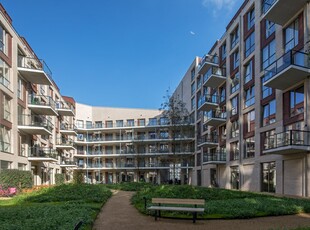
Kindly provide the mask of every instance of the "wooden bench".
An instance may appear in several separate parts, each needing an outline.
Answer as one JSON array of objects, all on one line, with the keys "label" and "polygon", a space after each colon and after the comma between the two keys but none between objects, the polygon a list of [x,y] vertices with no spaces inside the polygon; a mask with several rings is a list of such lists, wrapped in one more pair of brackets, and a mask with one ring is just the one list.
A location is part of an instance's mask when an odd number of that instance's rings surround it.
[{"label": "wooden bench", "polygon": [[[204,206],[205,204],[205,200],[203,199],[184,199],[164,198],[152,198],[152,204],[158,204],[157,206],[153,205],[149,207],[148,206],[148,210],[154,210],[155,212],[155,220],[157,220],[157,217],[161,217],[161,212],[159,211],[178,211],[189,212],[193,213],[193,223],[195,223],[197,218],[197,213],[203,213],[205,209]],[[204,207],[198,207],[197,207],[197,205],[202,206]],[[185,206],[179,206],[181,205],[187,205]],[[194,206],[195,207],[190,207],[190,206]]]}]

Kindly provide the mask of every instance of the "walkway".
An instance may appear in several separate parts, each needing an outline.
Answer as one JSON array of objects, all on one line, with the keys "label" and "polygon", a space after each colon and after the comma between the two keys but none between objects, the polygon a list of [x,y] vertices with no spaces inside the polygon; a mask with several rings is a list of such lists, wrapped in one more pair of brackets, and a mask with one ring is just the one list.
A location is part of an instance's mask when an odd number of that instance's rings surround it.
[{"label": "walkway", "polygon": [[287,216],[271,217],[265,217],[241,220],[197,220],[197,224],[193,224],[191,220],[167,219],[162,218],[155,222],[154,217],[141,215],[130,203],[130,199],[134,192],[116,191],[114,194],[104,206],[97,218],[94,225],[94,230],[135,230],[139,229],[156,230],[169,230],[174,229],[181,230],[194,229],[200,230],[211,229],[222,230],[233,229],[240,230],[244,229],[247,230],[249,229],[254,230],[258,229],[261,230],[265,229],[272,230],[270,229],[285,230],[300,227],[310,226],[310,214],[304,214]]}]

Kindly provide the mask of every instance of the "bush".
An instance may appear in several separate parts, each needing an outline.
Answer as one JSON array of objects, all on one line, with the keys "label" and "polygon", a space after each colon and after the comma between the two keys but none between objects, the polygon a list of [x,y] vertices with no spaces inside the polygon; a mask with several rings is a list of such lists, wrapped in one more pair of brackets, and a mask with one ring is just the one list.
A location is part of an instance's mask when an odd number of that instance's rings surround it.
[{"label": "bush", "polygon": [[84,175],[82,171],[78,170],[74,170],[73,175],[73,183],[76,184],[83,184],[84,182]]},{"label": "bush", "polygon": [[33,184],[32,180],[32,176],[31,171],[24,171],[16,169],[5,169],[0,172],[0,185],[4,186],[5,187],[15,187],[19,189],[30,188],[32,188],[32,184]]},{"label": "bush", "polygon": [[65,174],[55,174],[55,181],[56,185],[60,185],[65,183]]}]

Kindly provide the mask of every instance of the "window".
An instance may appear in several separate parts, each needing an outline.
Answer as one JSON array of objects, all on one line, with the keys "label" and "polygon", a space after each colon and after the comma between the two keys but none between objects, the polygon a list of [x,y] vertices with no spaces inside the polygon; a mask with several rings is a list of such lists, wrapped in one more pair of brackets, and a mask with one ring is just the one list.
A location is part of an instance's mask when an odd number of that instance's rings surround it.
[{"label": "window", "polygon": [[240,76],[239,71],[238,74],[237,72],[233,78],[231,78],[231,94],[235,93],[238,89],[239,91],[239,86]]},{"label": "window", "polygon": [[238,114],[238,96],[235,96],[235,97],[231,99],[231,116]]},{"label": "window", "polygon": [[169,134],[168,131],[160,131],[160,138],[163,139],[168,139],[169,138]]},{"label": "window", "polygon": [[6,121],[11,121],[11,103],[10,99],[7,95],[3,94],[3,119],[8,120]]},{"label": "window", "polygon": [[231,128],[231,138],[233,138],[239,136],[239,122],[238,120],[233,122],[232,121]]},{"label": "window", "polygon": [[265,20],[265,30],[266,28],[265,35],[266,39],[272,34],[275,32],[275,23],[271,22],[272,21]]},{"label": "window", "polygon": [[255,32],[251,33],[245,41],[245,57],[248,57],[255,49],[255,33],[253,33]]},{"label": "window", "polygon": [[250,138],[245,139],[244,157],[245,158],[251,158],[255,157],[255,142],[254,137],[250,137]]},{"label": "window", "polygon": [[0,171],[6,169],[11,169],[11,166],[12,162],[1,160],[0,163]]},{"label": "window", "polygon": [[116,127],[123,127],[123,120],[116,120]]},{"label": "window", "polygon": [[245,122],[246,130],[245,128],[246,133],[253,132],[255,129],[255,110],[253,110],[245,114]]},{"label": "window", "polygon": [[4,28],[0,25],[0,51],[1,51],[7,55],[8,53],[8,45],[7,47],[8,43],[7,41],[8,39],[8,35]]},{"label": "window", "polygon": [[244,103],[245,108],[246,108],[254,104],[255,102],[255,87],[254,85],[249,88],[250,89],[245,90],[245,105]]},{"label": "window", "polygon": [[304,112],[304,86],[303,86],[296,89],[290,91],[290,114],[291,116],[295,116],[296,115]]},{"label": "window", "polygon": [[226,98],[226,87],[224,86],[225,87],[221,87],[220,90],[220,103],[223,102],[225,102]]},{"label": "window", "polygon": [[92,128],[92,122],[90,121],[86,121],[86,128],[88,129]]},{"label": "window", "polygon": [[262,95],[262,99],[263,99],[271,95],[272,95],[273,91],[273,89],[269,87],[265,86],[264,87],[264,83],[266,80],[267,78],[268,80],[267,76],[263,76],[261,80]]},{"label": "window", "polygon": [[138,119],[138,126],[145,126],[145,119]]},{"label": "window", "polygon": [[245,65],[245,69],[244,84],[245,84],[251,80],[253,75],[253,61],[251,60]]},{"label": "window", "polygon": [[83,120],[77,120],[76,123],[77,128],[84,128],[83,122],[84,124]]},{"label": "window", "polygon": [[265,69],[270,65],[275,62],[276,54],[275,56],[276,51],[275,40],[274,40],[268,44],[268,45],[263,48],[262,53],[262,69]]},{"label": "window", "polygon": [[240,172],[238,167],[231,167],[231,188],[234,189],[239,189],[240,187]]},{"label": "window", "polygon": [[276,169],[275,162],[270,162],[266,163],[262,163],[262,192],[266,192],[275,193],[276,183]]},{"label": "window", "polygon": [[263,150],[270,149],[271,149],[275,147],[275,130],[269,130],[271,131],[267,131],[263,133],[262,134],[262,139],[261,139],[263,142]]},{"label": "window", "polygon": [[285,27],[284,33],[285,51],[286,52],[287,52],[292,49],[296,46],[298,45],[299,29],[299,18],[298,18],[293,22],[286,28]]},{"label": "window", "polygon": [[6,129],[3,125],[0,125],[0,152],[4,152],[9,153],[11,152],[11,135],[10,130]]},{"label": "window", "polygon": [[[5,87],[9,89],[10,85],[9,66],[8,68],[8,66],[0,57],[0,84],[4,85]],[[0,27],[1,29],[1,25]],[[1,42],[0,44],[1,46]]]},{"label": "window", "polygon": [[191,100],[191,110],[194,110],[196,106],[195,99],[195,98],[194,96]]},{"label": "window", "polygon": [[191,80],[193,81],[195,77],[195,69],[194,67],[191,71]]},{"label": "window", "polygon": [[274,99],[267,104],[263,106],[263,126],[265,126],[274,123],[276,120],[276,102]]},{"label": "window", "polygon": [[106,128],[112,128],[113,126],[113,121],[110,120],[105,122]]},{"label": "window", "polygon": [[269,10],[276,0],[262,0],[262,13],[265,13]]},{"label": "window", "polygon": [[149,139],[156,139],[156,134],[153,130],[152,132],[149,132]]},{"label": "window", "polygon": [[149,125],[152,126],[156,126],[157,124],[157,119],[155,118],[149,118]]},{"label": "window", "polygon": [[167,125],[168,123],[168,118],[166,117],[161,117],[160,120],[160,125]]},{"label": "window", "polygon": [[95,128],[102,128],[102,121],[95,121]]},{"label": "window", "polygon": [[195,87],[195,83],[192,83],[191,88],[191,95],[194,95],[196,90]]},{"label": "window", "polygon": [[250,10],[247,14],[247,28],[248,30],[252,28],[254,26],[255,22],[255,10],[254,8]]},{"label": "window", "polygon": [[231,42],[231,49],[232,49],[238,44],[239,40],[239,28],[237,25],[237,28],[232,32],[230,36]]},{"label": "window", "polygon": [[240,159],[239,158],[239,141],[234,142],[230,143],[230,159],[231,161],[236,160]]},{"label": "window", "polygon": [[221,59],[222,61],[225,60],[227,53],[226,43],[224,43],[221,47]]},{"label": "window", "polygon": [[26,164],[18,163],[18,169],[21,170],[26,170],[26,166],[28,166]]},{"label": "window", "polygon": [[134,125],[134,119],[128,119],[127,122],[127,127],[133,127]]},{"label": "window", "polygon": [[23,100],[23,83],[20,77],[18,77],[18,86],[16,87],[18,87],[17,91],[17,95],[19,99]]},{"label": "window", "polygon": [[201,87],[202,83],[202,77],[200,76],[198,77],[197,78],[197,89],[198,91]]},{"label": "window", "polygon": [[240,59],[239,54],[239,50],[238,50],[234,52],[232,56],[233,60],[232,59],[233,63],[232,61],[233,66],[232,64],[233,67],[233,70],[239,67],[239,57]]}]

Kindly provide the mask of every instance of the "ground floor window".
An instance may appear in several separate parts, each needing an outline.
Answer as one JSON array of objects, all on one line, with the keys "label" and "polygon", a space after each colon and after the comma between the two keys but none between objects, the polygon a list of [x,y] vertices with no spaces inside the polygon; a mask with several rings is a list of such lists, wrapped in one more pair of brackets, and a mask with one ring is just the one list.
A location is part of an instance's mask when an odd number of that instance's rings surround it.
[{"label": "ground floor window", "polygon": [[1,160],[0,163],[0,171],[6,169],[10,169],[11,167],[11,163],[13,162],[5,161]]},{"label": "ground floor window", "polygon": [[217,169],[214,168],[210,169],[210,176],[211,186],[214,187],[218,187],[217,180],[217,175],[216,170]]},{"label": "ground floor window", "polygon": [[275,193],[276,179],[276,171],[275,162],[269,162],[267,163],[262,163],[262,191],[265,192],[270,192]]},{"label": "ground floor window", "polygon": [[201,170],[197,170],[197,185],[200,186],[201,186]]},{"label": "ground floor window", "polygon": [[234,189],[240,189],[240,172],[239,167],[231,167],[231,188]]}]

